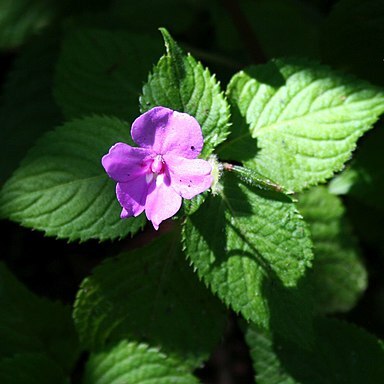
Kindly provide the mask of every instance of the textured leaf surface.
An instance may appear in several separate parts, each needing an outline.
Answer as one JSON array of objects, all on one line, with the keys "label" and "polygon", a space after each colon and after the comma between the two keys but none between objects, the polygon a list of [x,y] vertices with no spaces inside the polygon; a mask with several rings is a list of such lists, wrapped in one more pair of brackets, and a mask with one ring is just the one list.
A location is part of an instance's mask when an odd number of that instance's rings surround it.
[{"label": "textured leaf surface", "polygon": [[67,118],[79,117],[89,114],[100,114],[113,115],[132,122],[139,113],[139,97],[142,85],[145,80],[150,69],[161,54],[161,45],[160,40],[144,36],[121,31],[110,31],[84,28],[70,31],[64,40],[57,68],[55,83],[55,97]]},{"label": "textured leaf surface", "polygon": [[[36,296],[25,288],[8,270],[1,262],[0,267],[0,303],[2,310],[0,318],[0,359],[26,353],[38,353],[46,355],[45,360],[50,357],[66,371],[70,371],[78,355],[78,340],[72,320],[70,310],[59,303],[55,303]],[[18,363],[22,360],[17,358]],[[12,365],[17,363],[9,363]]]},{"label": "textured leaf surface", "polygon": [[384,351],[378,340],[370,334],[354,325],[335,320],[319,319],[316,322],[316,338],[313,350],[303,349],[292,343],[279,339],[272,341],[268,335],[252,327],[247,330],[246,339],[250,348],[256,374],[257,383],[264,384],[359,384],[363,383],[374,384],[384,381]]},{"label": "textured leaf surface", "polygon": [[[226,175],[224,181],[224,190],[221,196],[210,196],[205,203],[204,207],[188,218],[183,229],[185,251],[197,269],[199,275],[224,302],[235,310],[242,313],[246,318],[266,328],[275,321],[280,322],[279,326],[305,327],[307,323],[306,313],[307,305],[296,287],[303,276],[312,259],[311,243],[307,229],[291,200],[283,195],[246,186],[233,175]],[[301,305],[301,314],[300,319],[295,318],[293,309]]]},{"label": "textured leaf surface", "polygon": [[1,102],[0,115],[1,126],[0,135],[0,140],[3,144],[0,154],[0,183],[2,184],[17,166],[28,150],[39,136],[46,131],[55,127],[61,120],[61,113],[54,101],[52,94],[52,86],[54,65],[58,54],[58,43],[57,36],[52,35],[48,37],[40,37],[32,41],[21,51],[14,64],[4,85]]},{"label": "textured leaf surface", "polygon": [[104,263],[94,271],[93,275],[83,282],[76,301],[74,316],[78,331],[85,345],[93,349],[123,338],[140,341],[145,340],[152,345],[159,345],[164,352],[176,356],[184,362],[188,360],[199,364],[207,357],[219,340],[224,328],[225,315],[221,304],[199,281],[185,260],[181,251],[179,233],[171,233],[159,238],[149,245],[123,254]]},{"label": "textured leaf surface", "polygon": [[[267,64],[248,68],[235,75],[228,86],[228,94],[235,113],[242,123],[233,128],[234,132],[223,147],[220,156],[228,160],[244,161],[246,165],[287,188],[297,191],[326,180],[343,167],[344,163],[349,159],[359,137],[370,128],[384,110],[384,94],[382,90],[362,81],[337,73],[326,67],[301,60],[288,59],[271,61]],[[255,138],[253,153],[238,150],[247,147]],[[249,130],[243,128],[248,125]]]},{"label": "textured leaf surface", "polygon": [[140,99],[142,113],[158,105],[164,106],[178,111],[185,112],[195,117],[201,125],[205,143],[202,155],[204,157],[210,154],[217,145],[225,140],[229,132],[229,107],[218,83],[208,70],[206,69],[190,55],[186,55],[180,48],[165,29],[161,29],[167,50],[167,54],[163,56],[153,70],[143,88],[143,93]]},{"label": "textured leaf surface", "polygon": [[249,347],[255,373],[255,381],[259,384],[298,384],[298,382],[286,372],[279,359],[279,356],[275,353],[272,338],[268,336],[268,333],[254,326],[250,326],[247,330],[245,335],[246,341]]},{"label": "textured leaf surface", "polygon": [[97,238],[101,240],[121,237],[137,232],[143,225],[146,220],[142,217],[133,219],[121,220],[120,215],[121,208],[116,199],[115,192],[115,182],[108,178],[101,164],[101,156],[108,152],[110,146],[119,141],[130,142],[129,125],[116,119],[104,117],[91,117],[70,122],[43,136],[28,154],[18,169],[3,187],[0,196],[0,210],[1,214],[26,226],[41,230],[50,235],[71,240]]},{"label": "textured leaf surface", "polygon": [[140,384],[145,383],[168,384],[172,383],[179,384],[197,384],[198,380],[182,367],[179,363],[156,350],[144,344],[130,343],[124,341],[114,347],[106,351],[93,354],[90,358],[86,365],[84,381],[85,384],[104,384],[119,383]]},{"label": "textured leaf surface", "polygon": [[53,384],[51,383],[60,384],[69,384],[69,380],[65,376],[60,368],[53,360],[42,354],[23,353],[13,356],[13,357],[0,360],[0,382],[3,384]]},{"label": "textured leaf surface", "polygon": [[350,225],[344,215],[345,210],[339,198],[329,193],[325,187],[317,187],[300,195],[298,207],[304,218],[309,224],[314,244],[314,253],[313,272],[310,277],[313,284],[313,292],[316,309],[319,313],[323,313],[339,311],[348,311],[353,307],[367,286],[367,273],[360,257],[356,241],[352,233]]}]

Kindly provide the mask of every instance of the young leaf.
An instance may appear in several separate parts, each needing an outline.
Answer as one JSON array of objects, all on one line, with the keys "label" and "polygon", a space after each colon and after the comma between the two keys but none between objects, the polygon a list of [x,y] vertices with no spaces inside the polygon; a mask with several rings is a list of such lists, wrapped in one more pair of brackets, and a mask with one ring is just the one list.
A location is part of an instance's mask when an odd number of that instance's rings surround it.
[{"label": "young leaf", "polygon": [[[243,123],[249,125],[249,132],[243,133],[241,127],[226,141],[221,158],[243,161],[247,167],[252,168],[289,190],[300,191],[305,188],[324,181],[342,168],[345,162],[349,159],[359,137],[370,128],[384,110],[384,91],[362,81],[349,77],[323,66],[302,60],[288,59],[272,60],[267,64],[248,68],[235,75],[228,86],[228,93],[234,112],[242,117]],[[253,158],[234,158],[240,154],[231,150],[233,144],[240,145],[256,137]]]},{"label": "young leaf", "polygon": [[183,361],[198,365],[207,357],[219,339],[223,331],[225,316],[220,302],[212,296],[198,280],[186,262],[181,252],[179,233],[168,233],[145,247],[128,252],[107,261],[95,269],[94,273],[82,283],[75,305],[74,317],[77,328],[84,345],[92,349],[98,348],[111,342],[116,342],[124,338],[141,341],[146,340],[152,345],[159,345],[162,351]]},{"label": "young leaf", "polygon": [[161,353],[157,350],[146,345],[132,342],[123,341],[108,350],[92,354],[86,365],[85,369],[84,384],[136,383],[146,383],[167,384],[171,383],[180,384],[197,384],[198,380],[194,377],[178,362]]},{"label": "young leaf", "polygon": [[70,31],[64,40],[56,71],[54,96],[67,118],[80,117],[89,114],[100,114],[113,115],[131,122],[139,113],[138,99],[142,85],[152,65],[161,54],[161,45],[159,40],[145,36],[121,31],[112,31],[82,28]]},{"label": "young leaf", "polygon": [[65,376],[63,372],[54,360],[43,354],[22,353],[5,359],[0,360],[0,382],[3,384],[53,384],[51,383],[60,384],[69,384],[69,380]]},{"label": "young leaf", "polygon": [[43,36],[35,39],[25,46],[16,59],[13,67],[4,85],[0,113],[1,128],[0,133],[0,140],[3,144],[0,154],[0,184],[3,184],[38,137],[48,130],[59,124],[62,118],[60,111],[55,102],[52,95],[52,83],[54,66],[58,53],[58,37],[53,34],[49,36]]},{"label": "young leaf", "polygon": [[[298,285],[312,259],[311,243],[307,228],[290,199],[284,195],[248,186],[244,184],[231,174],[226,174],[224,181],[224,189],[221,195],[208,197],[203,208],[187,218],[183,231],[183,240],[186,253],[197,269],[198,274],[225,303],[248,319],[263,327],[275,326],[280,328],[289,327],[304,328],[308,327],[310,312],[306,300],[302,296]],[[301,313],[297,320],[294,313],[300,305]]]},{"label": "young leaf", "polygon": [[176,43],[165,29],[161,29],[167,50],[167,54],[163,56],[153,70],[143,88],[143,93],[140,99],[142,113],[155,106],[159,105],[190,114],[198,120],[202,128],[205,143],[202,156],[207,157],[217,145],[225,140],[229,132],[229,107],[217,81],[214,76],[190,55],[186,55]]},{"label": "young leaf", "polygon": [[47,356],[43,359],[50,357],[66,371],[70,372],[77,358],[79,350],[77,337],[69,309],[61,304],[52,302],[36,296],[19,283],[1,262],[0,267],[0,305],[2,309],[0,320],[0,338],[2,342],[0,346],[0,359],[26,353],[40,353]]},{"label": "young leaf", "polygon": [[351,228],[344,215],[344,208],[339,198],[329,193],[325,187],[317,187],[300,195],[298,207],[310,227],[314,244],[314,254],[313,271],[310,276],[313,286],[314,301],[317,312],[324,313],[350,310],[356,303],[367,286],[367,273],[360,257],[355,238],[352,233]]},{"label": "young leaf", "polygon": [[0,214],[26,226],[41,230],[48,235],[66,238],[72,241],[78,239],[82,241],[92,238],[97,238],[101,240],[119,238],[136,232],[143,227],[145,221],[143,217],[124,220],[120,219],[120,208],[115,195],[115,182],[108,178],[101,164],[101,157],[108,152],[110,146],[119,141],[130,142],[129,125],[114,118],[100,117],[90,117],[70,122],[43,136],[22,162],[20,166],[4,186],[0,194]]},{"label": "young leaf", "polygon": [[297,345],[280,338],[274,340],[266,333],[252,326],[248,328],[246,339],[251,351],[257,382],[261,384],[274,384],[278,383],[291,384],[322,384],[326,383],[349,384],[376,384],[384,381],[384,351],[377,338],[351,324],[329,319],[319,319],[315,322],[316,339],[312,350],[301,348]]}]

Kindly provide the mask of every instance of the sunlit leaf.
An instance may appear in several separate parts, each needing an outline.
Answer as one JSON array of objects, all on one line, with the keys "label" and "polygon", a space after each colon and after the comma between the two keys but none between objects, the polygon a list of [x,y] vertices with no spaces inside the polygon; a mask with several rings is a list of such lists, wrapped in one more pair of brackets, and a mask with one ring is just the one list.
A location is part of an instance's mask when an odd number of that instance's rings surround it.
[{"label": "sunlit leaf", "polygon": [[189,54],[185,54],[165,29],[161,29],[167,50],[166,55],[162,56],[158,63],[154,68],[143,88],[143,93],[140,99],[141,109],[144,112],[155,106],[159,105],[190,114],[196,118],[202,127],[204,139],[204,148],[201,156],[205,157],[211,153],[217,145],[225,140],[229,132],[229,107],[225,98],[215,77]]},{"label": "sunlit leaf", "polygon": [[2,215],[29,227],[44,231],[47,235],[74,240],[86,240],[92,238],[103,240],[123,237],[137,232],[146,223],[143,217],[121,220],[120,215],[121,209],[115,194],[115,182],[108,177],[101,164],[101,157],[118,141],[131,142],[129,125],[115,118],[99,117],[91,117],[80,120],[74,120],[43,136],[28,154],[14,174],[3,187],[0,196],[0,211]]},{"label": "sunlit leaf", "polygon": [[[233,77],[228,87],[228,95],[234,111],[242,123],[237,124],[228,140],[222,147],[219,155],[227,160],[243,161],[247,167],[253,168],[261,174],[288,189],[298,191],[310,186],[324,181],[342,168],[345,162],[349,159],[359,137],[370,128],[384,110],[384,91],[367,83],[350,77],[309,61],[292,59],[281,59],[272,61],[264,65],[250,67],[240,72]],[[248,149],[253,143],[253,153]]]}]

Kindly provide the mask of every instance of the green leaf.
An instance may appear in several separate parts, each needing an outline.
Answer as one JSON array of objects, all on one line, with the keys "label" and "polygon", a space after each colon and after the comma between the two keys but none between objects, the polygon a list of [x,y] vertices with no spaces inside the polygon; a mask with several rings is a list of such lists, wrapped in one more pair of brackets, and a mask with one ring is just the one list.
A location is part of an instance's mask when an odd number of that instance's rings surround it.
[{"label": "green leaf", "polygon": [[[312,259],[311,244],[307,227],[289,198],[275,192],[261,190],[244,184],[231,174],[226,174],[224,180],[224,188],[221,195],[208,197],[203,208],[187,218],[183,231],[183,239],[186,253],[193,263],[199,275],[222,300],[246,318],[263,327],[275,326],[281,330],[289,328],[291,333],[296,332],[309,326],[311,309],[298,285]],[[300,315],[294,312],[300,306]]]},{"label": "green leaf", "polygon": [[29,227],[44,231],[47,235],[74,240],[78,239],[82,241],[92,238],[103,240],[125,237],[129,233],[133,234],[143,227],[145,220],[143,216],[125,220],[120,219],[120,208],[115,195],[115,182],[108,178],[101,164],[101,157],[108,152],[110,146],[120,141],[131,142],[129,135],[130,130],[128,124],[113,118],[101,117],[90,117],[70,122],[43,136],[28,154],[18,169],[4,186],[0,194],[0,211],[2,215]]},{"label": "green leaf", "polygon": [[132,342],[123,341],[111,349],[98,353],[92,354],[86,365],[85,370],[84,384],[101,384],[120,383],[139,384],[146,383],[167,384],[171,383],[180,384],[197,384],[198,380],[194,377],[182,366],[176,361],[159,352],[159,351],[144,344],[140,344]]},{"label": "green leaf", "polygon": [[15,48],[22,44],[32,35],[36,34],[46,27],[51,24],[55,17],[61,13],[63,6],[63,1],[41,0],[1,0],[1,6],[0,29],[0,49],[10,49]]},{"label": "green leaf", "polygon": [[67,118],[79,117],[89,114],[100,114],[113,115],[131,122],[139,113],[139,105],[138,100],[142,85],[153,64],[161,54],[161,47],[160,40],[142,35],[121,31],[112,31],[82,28],[70,30],[64,40],[56,71],[54,95]]},{"label": "green leaf", "polygon": [[198,365],[206,358],[218,342],[223,331],[225,318],[221,304],[198,280],[192,270],[187,264],[181,250],[179,232],[164,235],[145,247],[123,253],[117,257],[110,259],[95,269],[92,276],[84,280],[76,300],[74,315],[76,325],[83,343],[91,349],[99,348],[111,342],[116,342],[124,338],[140,341],[147,341],[152,345],[159,345],[162,351],[183,361]]},{"label": "green leaf", "polygon": [[33,334],[29,330],[25,328],[25,324],[17,320],[13,325],[10,320],[1,318],[0,321],[0,337],[2,341],[2,345],[0,347],[0,356],[1,358],[14,355],[14,354],[22,352],[44,352],[44,347],[38,336]]},{"label": "green leaf", "polygon": [[52,82],[54,66],[58,53],[58,39],[55,33],[48,36],[39,37],[33,40],[21,50],[4,85],[1,103],[0,114],[1,127],[0,134],[0,140],[3,144],[0,154],[0,183],[1,185],[18,165],[20,160],[24,157],[27,151],[41,134],[57,125],[61,120],[61,113],[54,101],[52,94]]},{"label": "green leaf", "polygon": [[382,192],[384,188],[384,163],[382,153],[382,143],[384,139],[384,125],[380,124],[363,139],[365,139],[359,147],[353,160],[346,170],[330,182],[330,192],[337,194],[347,194],[375,209],[378,209],[384,212],[384,202],[382,196]]},{"label": "green leaf", "polygon": [[205,145],[201,156],[207,157],[217,145],[225,140],[229,132],[229,107],[217,81],[210,73],[208,69],[204,69],[202,65],[193,58],[190,54],[186,55],[176,43],[165,29],[161,29],[168,54],[162,56],[143,88],[143,93],[140,99],[142,113],[155,106],[159,105],[190,114],[195,117],[202,127]]},{"label": "green leaf", "polygon": [[316,339],[312,350],[300,348],[298,345],[280,338],[274,340],[266,333],[253,327],[249,327],[246,335],[246,339],[251,351],[257,382],[261,384],[334,384],[359,384],[363,383],[376,384],[384,381],[384,351],[380,343],[375,337],[351,324],[335,320],[325,319],[317,319],[316,324]]},{"label": "green leaf", "polygon": [[64,374],[58,365],[53,360],[42,354],[23,353],[13,356],[13,357],[0,360],[0,382],[3,384],[53,384],[51,383],[60,384],[69,384],[69,380],[64,375]]},{"label": "green leaf", "polygon": [[[272,60],[264,65],[250,67],[235,75],[228,86],[228,93],[234,112],[243,122],[227,141],[219,154],[222,159],[243,161],[246,166],[253,169],[290,190],[299,191],[310,186],[324,181],[342,168],[345,162],[349,159],[359,137],[370,128],[384,110],[384,92],[368,83],[352,78],[315,63],[293,59]],[[241,154],[238,149],[242,147],[247,148],[252,138],[258,140],[253,142],[254,149],[252,154],[247,151]],[[244,125],[248,125],[249,131],[244,129]]]},{"label": "green leaf", "polygon": [[188,215],[192,214],[197,211],[204,202],[209,192],[207,190],[206,192],[198,195],[193,198],[188,200],[186,199],[183,200],[183,205],[184,213]]},{"label": "green leaf", "polygon": [[57,302],[53,302],[37,296],[27,290],[8,270],[3,263],[0,263],[0,304],[2,312],[0,319],[0,338],[2,342],[0,346],[0,359],[26,353],[41,353],[48,356],[63,368],[66,372],[70,372],[78,356],[78,340],[72,320],[70,309]]},{"label": "green leaf", "polygon": [[310,227],[314,248],[313,272],[311,276],[315,305],[317,312],[322,313],[348,311],[354,306],[367,286],[367,273],[361,260],[356,241],[352,233],[350,225],[345,216],[345,210],[340,199],[329,193],[325,187],[317,187],[300,195],[298,207]]},{"label": "green leaf", "polygon": [[280,361],[278,356],[274,351],[274,346],[273,341],[266,331],[256,327],[254,325],[250,325],[245,333],[246,343],[248,344],[255,374],[255,381],[258,384],[298,384],[285,370]]}]

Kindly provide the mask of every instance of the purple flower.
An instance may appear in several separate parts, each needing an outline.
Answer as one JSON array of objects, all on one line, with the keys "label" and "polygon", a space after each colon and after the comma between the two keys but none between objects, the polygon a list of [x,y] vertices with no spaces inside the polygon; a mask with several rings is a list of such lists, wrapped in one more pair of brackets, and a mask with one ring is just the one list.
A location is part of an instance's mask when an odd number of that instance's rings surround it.
[{"label": "purple flower", "polygon": [[117,198],[122,207],[121,218],[140,215],[144,211],[156,230],[161,222],[176,214],[181,206],[182,198],[190,199],[210,188],[212,182],[211,165],[203,159],[197,159],[203,147],[203,138],[200,125],[192,116],[163,107],[155,107],[137,118],[132,124],[131,133],[132,138],[139,147],[133,147],[124,143],[118,143],[112,146],[107,154],[102,159],[102,164],[109,176],[117,182],[116,191]]}]

